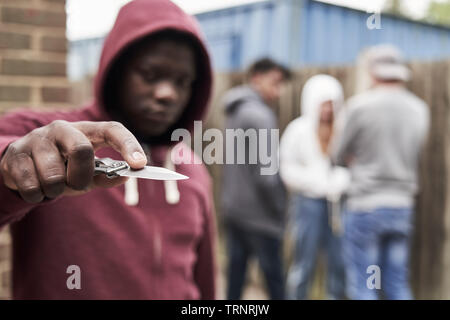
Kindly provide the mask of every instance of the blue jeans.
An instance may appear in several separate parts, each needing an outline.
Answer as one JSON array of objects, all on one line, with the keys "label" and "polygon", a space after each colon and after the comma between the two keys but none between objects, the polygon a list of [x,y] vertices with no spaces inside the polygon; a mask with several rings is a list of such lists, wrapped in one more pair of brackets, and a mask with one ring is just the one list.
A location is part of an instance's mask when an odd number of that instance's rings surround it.
[{"label": "blue jeans", "polygon": [[[410,239],[412,231],[412,220],[413,210],[409,208],[378,208],[369,212],[346,212],[345,219],[344,254],[347,270],[347,294],[349,298],[365,300],[378,299],[381,292],[386,299],[413,299],[409,285],[409,257]],[[368,266],[377,266],[380,271],[379,287],[374,286],[374,270],[368,270]]]},{"label": "blue jeans", "polygon": [[324,199],[317,199],[300,196],[296,196],[293,203],[294,215],[295,241],[295,248],[294,261],[289,272],[287,280],[287,296],[291,299],[307,299],[314,276],[318,254],[322,248],[325,249],[327,260],[327,288],[328,298],[333,299],[343,299],[345,296],[345,272],[343,268],[343,262],[341,254],[341,241],[340,237],[332,232],[329,221],[328,208],[328,202]]},{"label": "blue jeans", "polygon": [[279,238],[245,229],[228,220],[226,224],[227,234],[228,264],[228,282],[227,299],[232,300],[236,300],[241,299],[242,290],[245,282],[248,261],[251,256],[256,256],[264,275],[270,298],[272,299],[281,300],[285,298],[284,293],[284,284],[282,254],[282,242]]}]

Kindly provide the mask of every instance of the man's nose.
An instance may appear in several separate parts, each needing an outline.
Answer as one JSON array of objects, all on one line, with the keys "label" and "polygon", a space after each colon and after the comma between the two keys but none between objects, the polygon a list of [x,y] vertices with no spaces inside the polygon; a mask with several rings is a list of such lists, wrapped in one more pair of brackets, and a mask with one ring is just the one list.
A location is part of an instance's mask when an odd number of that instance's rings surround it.
[{"label": "man's nose", "polygon": [[178,94],[174,85],[171,81],[168,81],[164,80],[166,81],[161,81],[156,84],[154,90],[154,98],[160,101],[168,102],[172,102],[177,100],[178,98]]}]

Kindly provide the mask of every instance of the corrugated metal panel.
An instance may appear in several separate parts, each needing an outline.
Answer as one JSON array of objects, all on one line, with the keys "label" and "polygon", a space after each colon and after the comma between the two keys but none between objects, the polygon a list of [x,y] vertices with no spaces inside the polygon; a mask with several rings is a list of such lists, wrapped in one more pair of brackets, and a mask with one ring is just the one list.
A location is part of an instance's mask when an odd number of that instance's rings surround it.
[{"label": "corrugated metal panel", "polygon": [[214,65],[219,69],[238,68],[263,55],[269,55],[283,61],[287,61],[289,54],[289,47],[286,42],[289,33],[290,9],[289,1],[284,1],[276,4],[272,2],[255,3],[253,4],[200,14],[197,17],[206,36],[212,54]]},{"label": "corrugated metal panel", "polygon": [[[275,2],[262,2],[205,13],[196,15],[206,36],[213,59],[214,66],[218,69],[236,69],[249,63],[256,58],[268,55],[286,63],[289,63],[291,52],[291,47],[289,44],[290,36],[292,32],[290,25],[292,18],[292,9],[293,5],[291,0],[286,0]],[[225,45],[226,49],[221,53]]]},{"label": "corrugated metal panel", "polygon": [[436,59],[450,56],[450,29],[414,22],[385,15],[381,15],[381,29],[375,29],[371,30],[366,27],[366,23],[370,14],[358,11],[312,1],[304,1],[303,13],[302,18],[306,23],[302,36],[303,55],[296,62],[300,64],[325,64],[352,63],[360,50],[365,47],[379,43],[384,43],[388,42],[397,45],[404,53],[408,59]]},{"label": "corrugated metal panel", "polygon": [[[241,7],[230,8],[196,15],[206,35],[216,69],[225,70],[242,68],[256,58],[267,55],[275,58],[291,66],[308,65],[331,65],[352,63],[362,48],[380,43],[391,43],[397,45],[405,54],[408,59],[438,59],[450,56],[450,29],[411,21],[387,15],[381,15],[381,29],[370,30],[367,26],[367,20],[371,14],[365,12],[309,0],[278,0],[246,5]],[[219,37],[222,42],[227,42],[227,50],[223,51],[217,44]]]},{"label": "corrugated metal panel", "polygon": [[[361,49],[374,44],[387,42],[397,45],[405,54],[408,59],[427,60],[450,57],[450,28],[446,28],[407,20],[387,15],[381,15],[381,29],[368,30],[366,22],[370,14],[360,11],[310,0],[273,0],[259,2],[200,14],[196,16],[207,38],[215,69],[221,71],[244,68],[255,59],[264,56],[270,56],[292,67],[306,65],[336,65],[353,63]],[[71,79],[78,79],[86,73],[95,73],[102,45],[104,39],[98,38],[72,42],[70,45],[68,74]]]}]

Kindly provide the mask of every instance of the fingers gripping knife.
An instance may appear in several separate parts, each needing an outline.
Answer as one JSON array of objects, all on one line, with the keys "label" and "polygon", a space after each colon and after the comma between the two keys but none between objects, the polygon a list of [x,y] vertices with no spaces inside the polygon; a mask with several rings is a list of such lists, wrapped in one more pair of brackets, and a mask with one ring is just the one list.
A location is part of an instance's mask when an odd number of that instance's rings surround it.
[{"label": "fingers gripping knife", "polygon": [[188,179],[189,177],[170,170],[165,168],[152,166],[145,166],[144,168],[136,170],[130,167],[127,162],[123,161],[114,160],[109,158],[95,158],[95,165],[94,174],[105,174],[109,178],[113,178],[119,176],[158,180],[179,180]]}]

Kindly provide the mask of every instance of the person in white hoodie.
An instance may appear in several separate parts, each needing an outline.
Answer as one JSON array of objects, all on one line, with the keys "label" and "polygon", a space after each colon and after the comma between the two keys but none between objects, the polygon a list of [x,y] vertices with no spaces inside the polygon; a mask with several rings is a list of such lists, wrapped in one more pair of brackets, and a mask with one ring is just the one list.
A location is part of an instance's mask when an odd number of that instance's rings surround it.
[{"label": "person in white hoodie", "polygon": [[342,167],[332,166],[329,154],[329,145],[337,126],[337,114],[343,103],[343,92],[341,84],[334,78],[328,75],[319,74],[309,79],[303,88],[301,106],[303,115],[292,121],[287,127],[281,139],[280,146],[280,176],[291,194],[293,227],[295,239],[294,261],[289,271],[287,281],[287,297],[291,299],[307,299],[314,275],[318,254],[323,247],[327,254],[327,283],[328,299],[343,299],[345,294],[345,282],[343,264],[340,245],[340,202],[341,196],[348,187],[350,179],[348,172]]}]

